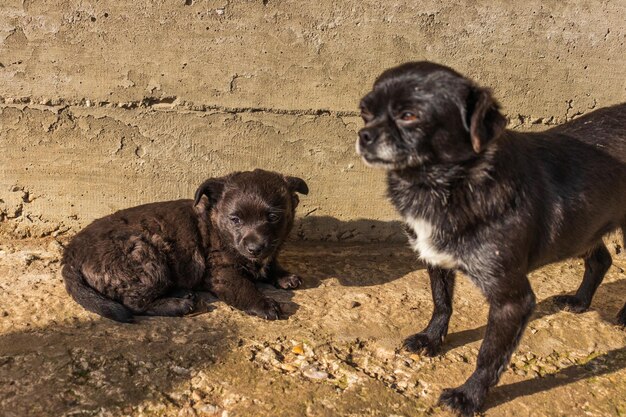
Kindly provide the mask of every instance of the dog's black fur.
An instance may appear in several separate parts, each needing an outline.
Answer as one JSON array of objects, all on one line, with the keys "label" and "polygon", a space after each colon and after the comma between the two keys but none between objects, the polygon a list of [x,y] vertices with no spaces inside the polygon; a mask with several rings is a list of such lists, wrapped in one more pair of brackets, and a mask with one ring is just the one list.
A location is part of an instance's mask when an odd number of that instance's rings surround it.
[{"label": "dog's black fur", "polygon": [[209,290],[226,303],[250,314],[273,320],[279,318],[281,311],[278,303],[262,295],[253,284],[258,280],[273,282],[279,288],[295,288],[301,284],[301,278],[282,269],[277,260],[278,251],[291,230],[298,201],[297,193],[308,194],[308,187],[302,179],[261,170],[239,172],[205,181],[197,190],[194,200],[181,200],[148,204],[123,210],[95,221],[75,236],[64,251],[62,272],[68,293],[86,309],[118,322],[131,322],[135,315],[181,316],[194,310],[195,304],[194,290]]},{"label": "dog's black fur", "polygon": [[[602,240],[603,236],[620,228],[626,233],[626,103],[601,109],[541,133],[521,133],[505,130],[506,122],[490,92],[447,67],[428,62],[415,62],[386,70],[376,81],[372,91],[362,99],[361,108],[365,126],[359,133],[356,149],[366,163],[388,170],[388,192],[392,202],[406,221],[409,240],[428,266],[434,304],[432,319],[423,331],[406,339],[405,348],[436,355],[446,334],[451,313],[455,271],[462,271],[478,285],[490,303],[487,331],[478,356],[476,370],[461,387],[444,390],[439,402],[464,415],[471,415],[481,408],[489,387],[496,384],[520,338],[535,305],[535,298],[527,277],[529,272],[544,265],[567,258],[581,256],[585,259],[585,274],[576,295],[564,295],[557,298],[559,305],[576,312],[586,311],[611,262],[611,257]],[[626,305],[618,314],[618,323],[626,326]]]}]

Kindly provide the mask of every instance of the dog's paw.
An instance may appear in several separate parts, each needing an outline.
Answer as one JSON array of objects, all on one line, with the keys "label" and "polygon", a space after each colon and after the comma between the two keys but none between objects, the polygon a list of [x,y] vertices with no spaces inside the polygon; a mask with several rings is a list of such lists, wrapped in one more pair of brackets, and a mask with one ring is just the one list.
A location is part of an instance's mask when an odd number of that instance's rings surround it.
[{"label": "dog's paw", "polygon": [[195,297],[181,298],[170,297],[159,299],[152,303],[149,308],[142,313],[143,315],[162,316],[180,317],[192,313],[195,309],[196,305],[196,301]]},{"label": "dog's paw", "polygon": [[169,294],[169,297],[175,298],[184,299],[196,300],[196,296],[195,292],[189,290],[183,289],[176,289]]},{"label": "dog's paw", "polygon": [[589,305],[580,300],[578,297],[571,295],[562,295],[554,297],[554,302],[560,309],[569,311],[575,313],[581,313],[586,311],[589,307]]},{"label": "dog's paw", "polygon": [[254,307],[247,310],[246,309],[246,313],[252,315],[269,320],[278,320],[281,314],[281,309],[279,303],[272,299],[268,298],[264,298]]},{"label": "dog's paw", "polygon": [[302,283],[302,279],[298,275],[290,274],[285,276],[281,277],[276,280],[276,287],[283,289],[294,289],[299,287]]},{"label": "dog's paw", "polygon": [[434,339],[430,337],[425,333],[418,333],[406,338],[403,342],[403,348],[409,351],[418,353],[422,353],[428,356],[435,356],[439,353],[441,346],[441,339]]},{"label": "dog's paw", "polygon": [[193,313],[196,309],[197,305],[197,298],[195,293],[191,291],[181,291],[173,298],[175,304],[177,305],[176,308],[178,311],[178,315],[182,316]]},{"label": "dog's paw", "polygon": [[462,386],[454,389],[444,389],[438,401],[439,405],[447,407],[459,415],[465,417],[470,417],[475,415],[479,410],[481,406],[481,403],[479,399],[474,398],[466,393]]},{"label": "dog's paw", "polygon": [[180,299],[180,311],[183,312],[182,315],[190,314],[191,313],[195,310],[196,306],[196,298],[194,294],[192,293],[191,295],[186,298]]},{"label": "dog's paw", "polygon": [[183,316],[191,313],[195,310],[196,304],[195,296],[187,298],[170,298],[159,308],[163,310],[164,315],[179,316]]}]

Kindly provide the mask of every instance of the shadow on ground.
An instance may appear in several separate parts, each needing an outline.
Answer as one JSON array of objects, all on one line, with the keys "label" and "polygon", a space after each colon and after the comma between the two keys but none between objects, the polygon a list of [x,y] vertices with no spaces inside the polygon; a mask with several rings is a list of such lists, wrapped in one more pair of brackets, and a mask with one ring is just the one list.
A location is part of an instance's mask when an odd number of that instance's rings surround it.
[{"label": "shadow on ground", "polygon": [[[304,278],[303,288],[315,288],[328,279],[335,278],[344,286],[370,286],[384,284],[402,277],[411,272],[424,268],[408,245],[407,239],[403,231],[401,222],[366,219],[343,221],[331,216],[304,216],[298,220],[290,241],[286,243],[281,258],[286,268]],[[318,240],[310,240],[313,235]]]},{"label": "shadow on ground", "polygon": [[605,354],[598,356],[583,364],[575,365],[570,366],[556,373],[543,377],[539,377],[493,388],[488,398],[485,409],[492,408],[515,399],[515,398],[527,396],[577,382],[578,381],[612,373],[622,369],[626,368],[626,347],[610,350]]},{"label": "shadow on ground", "polygon": [[[626,294],[626,280],[622,280],[613,282],[602,284],[595,295],[594,300],[602,299],[602,308],[598,310],[600,317],[610,323],[615,323],[617,313],[622,307],[623,299],[615,299],[606,297],[609,294]],[[445,352],[459,347],[483,339],[486,328],[486,325],[481,327],[449,334],[446,339],[444,347]],[[555,295],[538,302],[530,322],[556,313],[561,311],[553,301]],[[594,302],[589,310],[594,310]]]},{"label": "shadow on ground", "polygon": [[104,320],[78,322],[72,325],[53,325],[45,328],[0,335],[0,401],[4,409],[0,414],[6,417],[33,415],[92,415],[93,411],[103,407],[124,409],[151,400],[159,402],[176,402],[166,394],[176,385],[190,380],[193,371],[205,368],[219,362],[227,351],[236,343],[237,333],[234,325],[225,323],[215,327],[196,317],[147,319],[135,324],[123,325]]},{"label": "shadow on ground", "polygon": [[345,221],[329,216],[306,215],[297,219],[292,234],[295,239],[302,240],[329,242],[348,242],[352,241],[378,243],[403,243],[407,241],[403,231],[402,221],[384,221],[369,219],[361,219]]},{"label": "shadow on ground", "polygon": [[[535,378],[511,384],[494,387],[491,391],[484,410],[495,407],[519,397],[527,396],[577,382],[581,380],[612,373],[626,368],[626,347],[614,349],[596,357],[583,364],[573,365],[548,376]],[[598,311],[601,318],[611,323],[615,323],[616,314],[622,306],[623,299],[607,296],[611,294],[626,294],[626,279],[603,284],[593,298],[597,301],[601,300],[602,307]],[[452,333],[447,337],[444,347],[445,352],[482,339],[487,326],[482,326],[478,328]],[[532,317],[531,322],[561,311],[554,302],[554,295],[539,302]],[[595,309],[592,302],[591,310]]]},{"label": "shadow on ground", "polygon": [[372,244],[334,243],[330,244],[303,242],[293,242],[287,246],[281,258],[282,262],[287,269],[303,277],[303,288],[316,288],[329,279],[337,279],[341,285],[353,287],[381,285],[398,279],[412,272],[425,268],[418,260],[416,254],[404,243]]}]

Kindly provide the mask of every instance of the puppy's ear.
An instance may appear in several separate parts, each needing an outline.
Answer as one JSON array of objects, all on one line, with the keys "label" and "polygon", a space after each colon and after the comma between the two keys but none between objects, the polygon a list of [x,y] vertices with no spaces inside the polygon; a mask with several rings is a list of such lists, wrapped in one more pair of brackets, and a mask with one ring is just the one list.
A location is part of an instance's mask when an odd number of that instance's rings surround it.
[{"label": "puppy's ear", "polygon": [[198,188],[195,193],[194,206],[198,204],[203,196],[207,196],[208,199],[211,206],[215,205],[221,196],[223,191],[225,182],[225,178],[212,178],[203,182]]},{"label": "puppy's ear", "polygon": [[500,136],[506,127],[507,121],[505,117],[499,111],[499,105],[493,98],[490,91],[486,89],[477,87],[472,87],[466,105],[466,122],[469,129],[473,150],[478,153],[483,149],[486,144]]},{"label": "puppy's ear", "polygon": [[287,184],[288,189],[292,192],[297,192],[304,195],[308,195],[309,189],[306,183],[303,179],[297,177],[285,176],[285,180]]}]

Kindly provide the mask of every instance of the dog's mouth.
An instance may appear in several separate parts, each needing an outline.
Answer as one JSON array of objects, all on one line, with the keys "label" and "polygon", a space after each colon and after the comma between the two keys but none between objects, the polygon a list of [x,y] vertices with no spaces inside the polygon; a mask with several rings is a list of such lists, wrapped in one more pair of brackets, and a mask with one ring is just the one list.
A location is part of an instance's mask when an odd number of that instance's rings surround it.
[{"label": "dog's mouth", "polygon": [[376,168],[381,168],[387,170],[394,170],[406,168],[409,164],[408,158],[391,151],[383,152],[385,156],[381,156],[379,152],[373,152],[367,148],[363,148],[357,139],[356,146],[356,151],[358,155],[360,155],[365,164],[368,166]]},{"label": "dog's mouth", "polygon": [[407,161],[403,159],[399,160],[390,160],[366,153],[361,153],[361,156],[365,164],[372,167],[382,168],[388,170],[402,169],[408,166]]},{"label": "dog's mouth", "polygon": [[370,165],[391,165],[395,164],[395,161],[391,160],[389,160],[375,156],[366,154],[365,153],[362,157],[365,163],[369,164]]},{"label": "dog's mouth", "polygon": [[248,255],[244,256],[250,261],[254,263],[262,264],[263,263],[269,258],[269,254],[263,254],[265,255],[254,256]]}]

